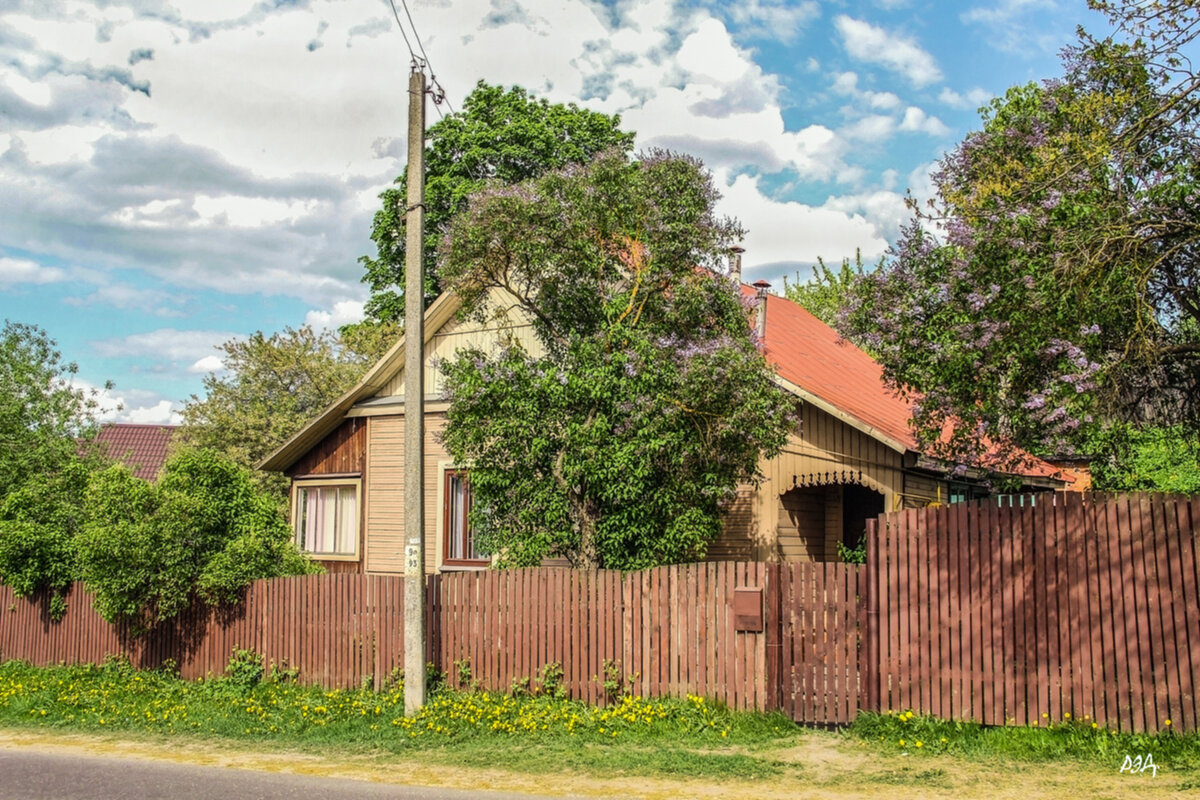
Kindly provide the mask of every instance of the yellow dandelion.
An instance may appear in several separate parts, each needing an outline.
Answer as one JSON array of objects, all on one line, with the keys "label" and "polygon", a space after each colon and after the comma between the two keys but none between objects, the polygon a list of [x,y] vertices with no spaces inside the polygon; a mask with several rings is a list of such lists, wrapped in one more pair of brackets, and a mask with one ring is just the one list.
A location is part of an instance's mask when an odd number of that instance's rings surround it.
[{"label": "yellow dandelion", "polygon": [[900,739],[899,741],[899,745],[903,747],[906,743],[904,739]]},{"label": "yellow dandelion", "polygon": [[1169,719],[1165,719],[1164,722],[1164,723],[1166,726],[1170,726],[1172,723],[1173,722]]},{"label": "yellow dandelion", "polygon": [[915,744],[915,748],[919,748],[923,747],[923,743],[920,741],[916,741]]},{"label": "yellow dandelion", "polygon": [[1064,719],[1069,719],[1071,718],[1071,714],[1069,712],[1065,712],[1064,715]]}]

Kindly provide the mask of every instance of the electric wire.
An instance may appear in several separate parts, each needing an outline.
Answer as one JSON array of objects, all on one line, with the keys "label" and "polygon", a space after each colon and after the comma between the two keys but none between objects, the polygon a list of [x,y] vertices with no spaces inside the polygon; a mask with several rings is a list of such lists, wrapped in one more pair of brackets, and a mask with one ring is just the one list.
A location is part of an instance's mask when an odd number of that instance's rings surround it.
[{"label": "electric wire", "polygon": [[[416,61],[416,55],[412,48],[402,23],[395,5],[394,0],[388,0],[399,29],[411,58]],[[419,38],[417,43],[420,45]]]},{"label": "electric wire", "polygon": [[[431,95],[434,101],[434,106],[441,119],[442,115],[439,107],[442,102],[446,103],[451,113],[455,113],[454,108],[447,98],[445,90],[438,79],[426,52],[406,0],[400,0],[421,54],[423,62],[430,70]],[[398,23],[400,22],[393,0],[388,0],[391,4]],[[410,55],[416,58],[410,47]],[[405,39],[407,45],[407,37]]]}]

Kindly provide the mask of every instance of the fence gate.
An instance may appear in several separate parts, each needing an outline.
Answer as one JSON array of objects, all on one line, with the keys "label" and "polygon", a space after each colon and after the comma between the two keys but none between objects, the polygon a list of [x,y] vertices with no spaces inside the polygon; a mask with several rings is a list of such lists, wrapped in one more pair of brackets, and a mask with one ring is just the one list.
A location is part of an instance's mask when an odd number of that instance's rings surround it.
[{"label": "fence gate", "polygon": [[779,594],[781,605],[780,674],[782,710],[798,722],[824,724],[847,724],[856,717],[865,684],[860,675],[863,656],[859,631],[866,629],[865,566],[836,563],[801,563],[783,566],[780,572]]}]

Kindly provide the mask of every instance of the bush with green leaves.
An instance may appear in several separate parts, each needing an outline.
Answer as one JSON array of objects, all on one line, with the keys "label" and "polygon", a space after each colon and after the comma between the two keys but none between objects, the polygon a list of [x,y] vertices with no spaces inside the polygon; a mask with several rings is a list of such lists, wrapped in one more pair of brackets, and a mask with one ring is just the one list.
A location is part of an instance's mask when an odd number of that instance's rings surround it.
[{"label": "bush with green leaves", "polygon": [[96,610],[108,621],[126,620],[144,629],[177,615],[197,597],[211,604],[236,602],[251,580],[316,571],[316,566],[297,550],[278,503],[255,487],[247,470],[212,450],[183,448],[167,460],[161,480],[153,485],[134,476],[120,464],[95,473],[88,487],[84,504],[86,521],[75,542],[77,573],[94,595]]}]

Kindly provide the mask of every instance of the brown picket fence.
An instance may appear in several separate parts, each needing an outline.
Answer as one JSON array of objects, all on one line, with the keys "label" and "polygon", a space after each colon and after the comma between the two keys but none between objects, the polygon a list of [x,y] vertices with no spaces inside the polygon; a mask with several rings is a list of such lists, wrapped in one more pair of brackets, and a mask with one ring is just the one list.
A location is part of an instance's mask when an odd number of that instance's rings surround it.
[{"label": "brown picket fence", "polygon": [[1072,719],[1129,731],[1196,730],[1199,711],[1195,691],[1200,682],[1200,609],[1197,540],[1200,529],[1200,499],[1143,494],[1122,496],[1065,494],[1035,496],[1025,506],[976,504],[904,511],[883,516],[868,533],[866,708],[881,710],[913,710],[943,718],[973,720],[989,724],[1035,725]]},{"label": "brown picket fence", "polygon": [[[1111,496],[1039,495],[1023,505],[972,504],[889,513],[868,525],[868,564],[696,563],[628,573],[550,568],[439,574],[427,581],[428,658],[452,681],[495,690],[537,686],[547,664],[562,667],[562,685],[572,697],[604,703],[607,688],[648,696],[704,695],[740,709],[782,710],[801,723],[846,724],[861,710],[905,710],[990,724],[1036,724],[1073,718],[1129,731],[1196,730],[1200,716],[1195,691],[1200,682],[1199,500],[1151,495]],[[137,667],[156,668],[170,659],[188,679],[223,672],[234,649],[253,649],[269,662],[299,670],[301,680],[331,687],[382,686],[402,662],[403,580],[400,576],[330,574],[255,582],[238,605],[216,609],[196,604],[172,623],[139,637],[98,617],[84,588],[74,587],[65,619],[54,623],[43,600],[15,599],[8,587],[0,587],[0,660],[17,658],[40,664],[101,662],[108,654],[125,653]]]}]

